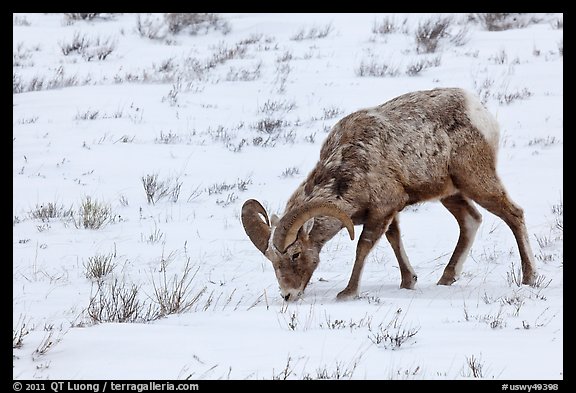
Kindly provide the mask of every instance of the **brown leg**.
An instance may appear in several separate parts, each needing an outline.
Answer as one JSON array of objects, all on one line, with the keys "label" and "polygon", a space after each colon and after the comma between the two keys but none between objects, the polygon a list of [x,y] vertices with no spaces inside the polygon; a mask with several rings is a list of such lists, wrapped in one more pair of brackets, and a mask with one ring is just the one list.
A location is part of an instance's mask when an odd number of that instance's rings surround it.
[{"label": "brown leg", "polygon": [[398,262],[401,274],[401,283],[400,288],[413,289],[417,280],[417,276],[414,270],[410,264],[401,240],[398,215],[395,215],[386,232],[386,236],[394,252]]},{"label": "brown leg", "polygon": [[477,183],[480,187],[467,187],[466,193],[476,202],[487,210],[503,219],[513,232],[517,243],[520,255],[523,275],[522,284],[532,285],[537,277],[537,273],[529,241],[528,234],[525,224],[523,210],[510,199],[496,174],[485,174],[475,173]]},{"label": "brown leg", "polygon": [[356,257],[352,273],[347,287],[337,295],[337,300],[342,300],[353,297],[357,295],[359,282],[366,257],[387,229],[395,214],[390,215],[385,217],[372,217],[365,223],[357,245],[356,253]]},{"label": "brown leg", "polygon": [[447,266],[444,271],[442,276],[438,282],[438,285],[450,285],[456,281],[462,270],[463,264],[467,257],[482,219],[480,214],[469,199],[460,194],[456,194],[445,198],[441,200],[442,204],[455,216],[460,228],[460,235],[454,251]]}]

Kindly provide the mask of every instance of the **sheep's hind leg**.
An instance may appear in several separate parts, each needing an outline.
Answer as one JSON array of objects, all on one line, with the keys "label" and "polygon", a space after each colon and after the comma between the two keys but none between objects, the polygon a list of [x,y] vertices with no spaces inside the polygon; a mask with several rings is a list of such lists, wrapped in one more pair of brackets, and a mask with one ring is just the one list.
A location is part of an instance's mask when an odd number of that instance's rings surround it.
[{"label": "sheep's hind leg", "polygon": [[452,214],[456,219],[460,228],[460,233],[458,241],[449,262],[437,284],[440,285],[450,285],[456,281],[462,270],[464,264],[474,240],[477,231],[481,223],[482,219],[481,215],[469,199],[460,194],[456,194],[442,199],[441,202]]},{"label": "sheep's hind leg", "polygon": [[481,179],[483,187],[481,192],[471,193],[470,197],[476,202],[487,210],[501,218],[509,227],[515,236],[521,260],[523,278],[522,283],[528,285],[533,285],[538,275],[529,241],[528,234],[525,223],[523,210],[510,199],[501,183],[496,175],[492,175]]}]

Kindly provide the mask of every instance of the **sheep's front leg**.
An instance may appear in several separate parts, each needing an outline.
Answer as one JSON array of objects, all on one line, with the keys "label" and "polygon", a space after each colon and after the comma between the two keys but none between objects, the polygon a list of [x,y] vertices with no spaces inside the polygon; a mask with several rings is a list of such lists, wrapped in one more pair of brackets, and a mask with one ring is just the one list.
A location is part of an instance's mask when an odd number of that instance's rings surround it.
[{"label": "sheep's front leg", "polygon": [[400,288],[413,289],[417,281],[417,276],[413,268],[410,263],[403,246],[400,233],[399,220],[398,213],[390,224],[386,232],[386,236],[394,252],[398,262],[401,274],[401,281]]},{"label": "sheep's front leg", "polygon": [[357,296],[359,283],[366,257],[380,238],[385,233],[395,214],[391,214],[385,217],[377,217],[373,216],[365,223],[357,245],[355,262],[350,279],[346,288],[337,295],[337,300],[345,300]]}]

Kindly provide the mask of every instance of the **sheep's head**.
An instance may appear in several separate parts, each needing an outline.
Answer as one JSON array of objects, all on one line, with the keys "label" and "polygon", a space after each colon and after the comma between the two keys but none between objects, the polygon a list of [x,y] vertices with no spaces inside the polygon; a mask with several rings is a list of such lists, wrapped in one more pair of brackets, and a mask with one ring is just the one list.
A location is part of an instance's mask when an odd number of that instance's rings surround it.
[{"label": "sheep's head", "polygon": [[272,262],[280,287],[282,297],[286,300],[295,300],[301,296],[319,262],[320,246],[309,237],[314,225],[314,218],[320,216],[328,216],[340,220],[347,229],[352,240],[354,236],[354,227],[352,221],[348,215],[332,203],[320,202],[309,202],[290,211],[280,218],[275,215],[269,220],[267,213],[260,203],[252,198],[244,203],[242,210],[242,223],[248,236],[256,247]]}]

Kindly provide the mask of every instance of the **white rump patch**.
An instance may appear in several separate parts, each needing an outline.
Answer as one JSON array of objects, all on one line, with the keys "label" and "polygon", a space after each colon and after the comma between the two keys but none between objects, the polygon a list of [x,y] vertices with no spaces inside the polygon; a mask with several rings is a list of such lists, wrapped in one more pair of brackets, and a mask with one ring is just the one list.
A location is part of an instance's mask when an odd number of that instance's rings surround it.
[{"label": "white rump patch", "polygon": [[472,124],[475,127],[480,131],[486,140],[494,149],[496,151],[498,150],[499,136],[499,126],[496,120],[488,110],[481,103],[476,96],[468,92],[465,92],[465,107]]}]

